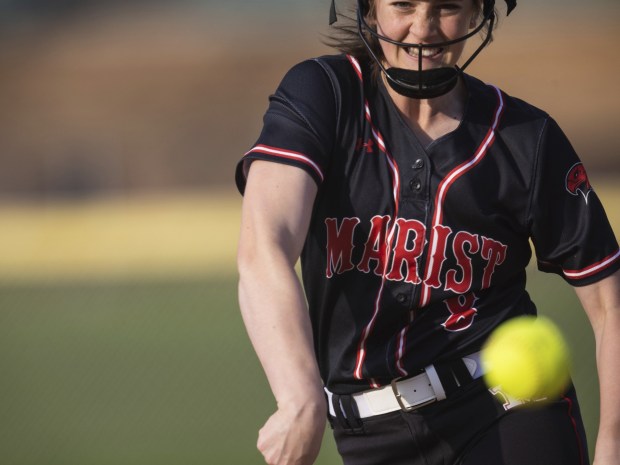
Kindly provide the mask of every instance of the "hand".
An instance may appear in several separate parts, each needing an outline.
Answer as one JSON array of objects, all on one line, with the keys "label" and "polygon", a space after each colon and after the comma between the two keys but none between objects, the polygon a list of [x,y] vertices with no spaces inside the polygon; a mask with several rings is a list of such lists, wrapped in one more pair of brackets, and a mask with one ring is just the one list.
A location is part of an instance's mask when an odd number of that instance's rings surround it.
[{"label": "hand", "polygon": [[259,450],[263,455],[268,465],[312,465],[318,455],[326,424],[326,409],[325,402],[319,405],[307,404],[298,406],[280,407],[268,420],[260,431],[257,446]]}]

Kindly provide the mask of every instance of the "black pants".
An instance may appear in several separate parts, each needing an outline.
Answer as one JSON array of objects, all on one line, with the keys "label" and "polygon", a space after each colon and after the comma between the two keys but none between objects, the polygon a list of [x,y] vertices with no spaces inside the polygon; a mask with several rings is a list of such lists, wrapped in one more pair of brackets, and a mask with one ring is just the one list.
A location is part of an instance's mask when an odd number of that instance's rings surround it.
[{"label": "black pants", "polygon": [[559,400],[544,405],[515,407],[506,410],[500,401],[488,391],[482,380],[475,380],[447,399],[411,412],[399,411],[360,420],[353,418],[330,418],[338,450],[342,457],[345,465],[589,465],[585,434],[575,392],[573,387]]}]

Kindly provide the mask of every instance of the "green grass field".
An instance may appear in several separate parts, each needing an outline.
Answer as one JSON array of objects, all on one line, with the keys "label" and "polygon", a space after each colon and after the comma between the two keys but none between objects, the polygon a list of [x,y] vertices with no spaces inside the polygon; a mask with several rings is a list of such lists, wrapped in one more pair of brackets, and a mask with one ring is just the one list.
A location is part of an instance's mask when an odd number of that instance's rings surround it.
[{"label": "green grass field", "polygon": [[[261,463],[254,446],[257,429],[274,404],[243,329],[236,303],[236,286],[233,279],[216,280],[195,278],[186,280],[86,283],[76,284],[3,286],[0,292],[0,463],[14,465],[75,465],[240,464]],[[324,463],[332,463],[333,449],[326,447]]]},{"label": "green grass field", "polygon": [[[263,463],[254,447],[257,431],[274,407],[267,383],[250,346],[237,309],[235,279],[193,278],[189,279],[49,284],[24,284],[1,287],[0,294],[0,463],[10,465],[119,465],[196,464],[231,465]],[[531,288],[542,309],[559,323],[575,349],[575,376],[590,437],[596,433],[597,402],[592,339],[589,327],[570,290],[559,279],[539,276],[535,271]],[[319,464],[339,464],[331,436],[327,436]]]},{"label": "green grass field", "polygon": [[[244,465],[264,463],[255,448],[257,433],[275,405],[242,324],[237,304],[234,259],[240,204],[238,196],[193,197],[88,203],[80,205],[0,206],[0,349],[0,465]],[[574,376],[592,449],[598,421],[598,396],[592,331],[572,291],[559,277],[544,275],[531,268],[529,289],[541,312],[552,317],[564,331],[573,349]],[[340,464],[329,430],[317,465]],[[620,194],[617,188],[601,190],[607,205],[614,206]],[[620,224],[620,208],[607,210],[617,232]]]}]

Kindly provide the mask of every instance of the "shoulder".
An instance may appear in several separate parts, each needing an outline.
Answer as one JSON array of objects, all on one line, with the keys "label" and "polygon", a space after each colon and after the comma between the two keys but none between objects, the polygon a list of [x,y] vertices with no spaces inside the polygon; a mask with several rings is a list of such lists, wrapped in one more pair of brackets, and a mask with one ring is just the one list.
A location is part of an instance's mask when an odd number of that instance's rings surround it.
[{"label": "shoulder", "polygon": [[307,120],[309,124],[324,124],[340,126],[343,121],[355,117],[362,111],[365,91],[364,86],[366,72],[355,59],[347,55],[327,55],[305,60],[295,65],[287,72],[275,93],[270,98],[272,102],[276,101],[295,111],[301,117]]},{"label": "shoulder", "polygon": [[511,95],[494,85],[485,83],[467,74],[466,79],[473,101],[484,102],[484,106],[495,113],[498,119],[497,129],[500,136],[508,141],[514,139],[519,141],[519,145],[537,144],[540,138],[553,121],[547,112],[521,99]]},{"label": "shoulder", "polygon": [[350,87],[358,78],[355,72],[355,68],[352,60],[345,55],[326,55],[318,57],[307,59],[293,66],[285,75],[280,85],[279,90],[295,90],[307,92],[318,87],[323,88],[331,87],[335,89],[345,89]]},{"label": "shoulder", "polygon": [[503,107],[503,111],[525,119],[545,119],[550,116],[543,110],[521,99],[509,94],[496,85],[484,82],[470,75],[466,75],[466,79],[468,87],[474,96],[489,99],[495,101],[501,100],[501,104]]}]

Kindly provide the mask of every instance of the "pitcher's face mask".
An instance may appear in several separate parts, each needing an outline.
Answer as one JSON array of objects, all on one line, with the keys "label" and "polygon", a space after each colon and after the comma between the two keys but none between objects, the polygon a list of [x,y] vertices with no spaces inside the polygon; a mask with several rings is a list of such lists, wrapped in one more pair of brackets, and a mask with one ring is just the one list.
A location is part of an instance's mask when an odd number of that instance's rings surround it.
[{"label": "pitcher's face mask", "polygon": [[[490,41],[495,19],[494,8],[495,0],[484,0],[482,19],[479,24],[466,34],[453,40],[427,44],[400,42],[389,38],[379,33],[369,25],[366,19],[369,11],[369,0],[357,0],[357,21],[358,33],[369,54],[384,73],[391,88],[398,93],[410,98],[421,99],[430,99],[446,94],[456,86],[460,75]],[[424,56],[428,56],[438,49],[442,49],[463,42],[482,31],[487,26],[486,34],[480,45],[465,62],[462,66],[455,65],[434,67],[430,69],[423,69]],[[417,70],[394,67],[386,67],[369,42],[368,35],[406,50],[412,55],[417,56],[418,65]],[[330,24],[334,23],[337,19],[334,0],[330,10]],[[505,0],[508,6],[507,15],[516,7],[516,0]]]}]

